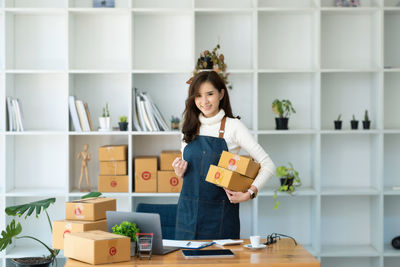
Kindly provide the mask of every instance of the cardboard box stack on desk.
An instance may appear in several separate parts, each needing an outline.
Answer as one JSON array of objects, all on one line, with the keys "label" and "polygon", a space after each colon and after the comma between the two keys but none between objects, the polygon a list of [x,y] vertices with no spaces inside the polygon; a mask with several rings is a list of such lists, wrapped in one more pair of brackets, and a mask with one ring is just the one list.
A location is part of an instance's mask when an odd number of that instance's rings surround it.
[{"label": "cardboard box stack on desk", "polygon": [[127,174],[127,167],[128,149],[127,145],[108,145],[106,146],[102,146],[98,148],[98,156],[100,163],[100,173],[98,177],[98,192],[129,192],[129,178]]},{"label": "cardboard box stack on desk", "polygon": [[218,165],[219,166],[211,165],[206,178],[206,181],[231,190],[236,191],[240,191],[244,192],[249,189],[254,179],[257,175],[260,168],[260,164],[248,157],[238,155],[225,151],[222,152]]}]

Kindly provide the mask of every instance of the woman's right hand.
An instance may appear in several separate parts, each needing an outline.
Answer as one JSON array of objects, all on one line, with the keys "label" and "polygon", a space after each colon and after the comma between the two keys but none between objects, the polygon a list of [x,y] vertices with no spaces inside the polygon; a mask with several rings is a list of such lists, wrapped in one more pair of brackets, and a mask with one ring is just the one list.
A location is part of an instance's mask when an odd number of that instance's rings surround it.
[{"label": "woman's right hand", "polygon": [[175,173],[179,178],[183,178],[184,174],[186,170],[187,166],[188,163],[186,161],[179,157],[178,157],[173,161],[172,165],[173,169],[174,167]]}]

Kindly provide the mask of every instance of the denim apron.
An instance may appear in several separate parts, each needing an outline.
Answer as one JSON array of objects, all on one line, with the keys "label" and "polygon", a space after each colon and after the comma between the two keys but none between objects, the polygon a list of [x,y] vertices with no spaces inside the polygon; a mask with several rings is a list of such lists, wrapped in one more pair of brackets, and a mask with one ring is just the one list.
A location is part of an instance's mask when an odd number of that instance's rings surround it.
[{"label": "denim apron", "polygon": [[219,138],[208,136],[198,136],[185,147],[183,154],[184,158],[188,163],[186,171],[184,175],[183,184],[178,202],[175,239],[180,240],[222,239],[236,239],[240,238],[239,204],[231,204],[223,188],[205,181],[210,164],[217,165],[221,154],[223,150],[229,151],[223,136],[225,126],[226,116],[221,121]]}]

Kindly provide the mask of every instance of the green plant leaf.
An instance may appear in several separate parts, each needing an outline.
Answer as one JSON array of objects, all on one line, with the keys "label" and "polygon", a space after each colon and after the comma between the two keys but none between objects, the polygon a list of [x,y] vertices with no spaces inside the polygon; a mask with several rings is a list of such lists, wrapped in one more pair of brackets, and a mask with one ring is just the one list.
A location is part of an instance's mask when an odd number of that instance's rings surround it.
[{"label": "green plant leaf", "polygon": [[13,219],[9,225],[8,224],[5,231],[2,231],[0,241],[0,251],[4,250],[8,245],[12,243],[12,239],[22,232],[22,227],[18,221],[16,225],[14,220]]},{"label": "green plant leaf", "polygon": [[140,233],[138,232],[140,231],[136,224],[131,222],[125,221],[123,221],[120,225],[116,225],[112,227],[112,232],[115,234],[117,234],[125,236],[130,237],[132,242],[135,242],[136,240],[136,233]]},{"label": "green plant leaf", "polygon": [[17,216],[21,217],[26,211],[25,219],[26,218],[31,215],[36,209],[36,213],[35,214],[37,218],[41,211],[41,210],[45,211],[50,205],[51,204],[55,203],[56,199],[54,198],[50,198],[42,200],[38,201],[32,202],[26,204],[7,207],[5,210],[6,214],[12,216]]},{"label": "green plant leaf", "polygon": [[81,199],[91,198],[96,197],[98,197],[102,195],[102,193],[98,192],[91,192],[81,197]]}]

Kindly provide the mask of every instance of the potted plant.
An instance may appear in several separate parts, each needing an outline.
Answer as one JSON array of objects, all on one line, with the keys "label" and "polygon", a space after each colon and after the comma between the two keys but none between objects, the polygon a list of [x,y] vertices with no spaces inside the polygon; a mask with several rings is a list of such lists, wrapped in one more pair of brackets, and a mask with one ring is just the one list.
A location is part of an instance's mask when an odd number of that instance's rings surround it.
[{"label": "potted plant", "polygon": [[341,115],[340,113],[337,119],[337,120],[334,121],[334,124],[335,130],[340,130],[342,128],[342,124]]},{"label": "potted plant", "polygon": [[136,247],[136,233],[140,233],[138,232],[140,231],[138,227],[135,223],[126,221],[123,221],[120,225],[116,225],[112,227],[112,230],[114,234],[117,234],[129,237],[131,238],[131,256],[133,256],[135,255]]},{"label": "potted plant", "polygon": [[127,131],[128,126],[127,117],[128,116],[121,116],[120,119],[119,125],[120,131]]},{"label": "potted plant", "polygon": [[[232,86],[228,80],[229,73],[226,72],[227,65],[225,64],[224,59],[225,59],[223,54],[219,52],[220,47],[219,42],[217,45],[211,52],[208,50],[203,51],[200,55],[197,61],[193,75],[194,76],[199,72],[203,70],[211,70],[211,69],[218,73],[226,85],[228,89],[232,89]],[[193,78],[193,77],[186,82],[190,84]]]},{"label": "potted plant", "polygon": [[370,129],[370,122],[368,114],[368,110],[365,110],[364,118],[363,123],[363,129]]},{"label": "potted plant", "polygon": [[352,120],[350,121],[351,123],[351,129],[354,130],[358,129],[358,120],[356,120],[354,114],[352,116]]},{"label": "potted plant", "polygon": [[179,117],[177,117],[171,116],[171,129],[174,130],[179,130],[179,125],[180,121]]},{"label": "potted plant", "polygon": [[292,103],[288,100],[283,100],[275,99],[272,104],[272,108],[273,112],[277,115],[279,115],[279,117],[275,118],[276,126],[276,130],[288,130],[288,120],[291,113],[296,113],[295,109],[293,108]]},{"label": "potted plant", "polygon": [[108,103],[105,104],[107,105],[103,108],[102,117],[99,117],[100,131],[109,131],[110,129],[110,124],[111,126],[110,119],[110,115],[108,107]]},{"label": "potted plant", "polygon": [[280,203],[277,199],[277,192],[286,192],[291,195],[295,190],[297,187],[301,186],[301,182],[298,171],[295,170],[292,164],[292,163],[289,162],[289,166],[280,166],[276,168],[276,177],[280,179],[280,186],[278,189],[274,190],[274,194],[273,198],[275,203],[274,208],[274,209],[278,209]]}]

